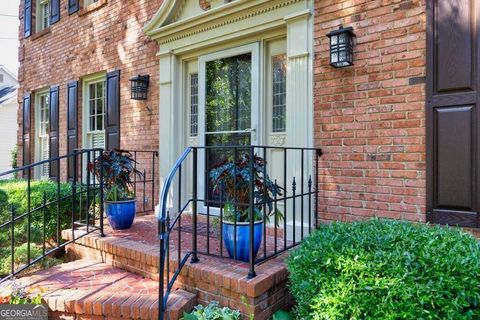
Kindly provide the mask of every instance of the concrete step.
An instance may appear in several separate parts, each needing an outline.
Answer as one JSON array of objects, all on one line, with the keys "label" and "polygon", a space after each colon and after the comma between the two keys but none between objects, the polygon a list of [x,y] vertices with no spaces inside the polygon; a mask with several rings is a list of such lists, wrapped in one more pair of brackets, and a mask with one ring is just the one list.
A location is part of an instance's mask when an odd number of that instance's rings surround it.
[{"label": "concrete step", "polygon": [[[115,318],[130,319],[158,319],[158,282],[108,265],[95,260],[87,259],[82,259],[37,272],[33,275],[21,278],[22,285],[44,291],[42,295],[45,303],[49,306],[49,319],[111,319]],[[167,313],[171,319],[179,319],[186,312],[190,311],[197,304],[197,297],[193,294],[180,289],[171,293],[167,306]]]}]

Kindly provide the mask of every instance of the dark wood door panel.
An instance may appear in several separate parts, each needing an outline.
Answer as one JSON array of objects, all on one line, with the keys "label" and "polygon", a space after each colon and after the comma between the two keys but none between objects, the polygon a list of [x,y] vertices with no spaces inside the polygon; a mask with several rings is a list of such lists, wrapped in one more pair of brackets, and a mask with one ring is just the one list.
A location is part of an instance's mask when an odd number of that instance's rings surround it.
[{"label": "dark wood door panel", "polygon": [[480,5],[480,0],[427,0],[427,84],[426,88],[427,98],[426,106],[427,158],[427,220],[435,223],[474,227],[479,227],[479,208],[480,188],[478,152],[480,143],[478,125],[480,118],[477,110],[479,103],[479,67],[480,59],[478,47],[480,34],[478,25]]},{"label": "dark wood door panel", "polygon": [[436,207],[440,208],[444,207],[457,208],[461,208],[467,210],[475,210],[472,191],[475,185],[475,172],[473,166],[475,162],[474,155],[471,150],[474,150],[474,137],[472,137],[474,130],[472,127],[475,123],[474,108],[471,106],[463,106],[460,107],[435,108],[434,122],[435,160],[434,166],[437,168],[435,185],[437,185],[436,202]]},{"label": "dark wood door panel", "polygon": [[473,74],[475,69],[475,64],[473,58],[475,45],[473,23],[474,19],[473,0],[441,0],[436,2],[435,9],[436,13],[435,26],[436,49],[435,52],[437,92],[441,92],[457,90],[474,90],[473,84],[474,80]]},{"label": "dark wood door panel", "polygon": [[440,224],[451,225],[466,227],[477,228],[477,218],[478,212],[455,211],[457,210],[445,209],[446,210],[435,209],[432,216],[433,222]]}]

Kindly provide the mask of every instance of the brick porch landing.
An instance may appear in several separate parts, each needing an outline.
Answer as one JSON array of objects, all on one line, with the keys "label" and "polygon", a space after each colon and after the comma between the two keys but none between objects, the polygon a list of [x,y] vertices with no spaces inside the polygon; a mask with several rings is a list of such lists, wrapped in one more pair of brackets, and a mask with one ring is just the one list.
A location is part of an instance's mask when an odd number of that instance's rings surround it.
[{"label": "brick porch landing", "polygon": [[[256,320],[268,319],[274,311],[280,308],[289,308],[293,302],[292,298],[287,289],[288,274],[284,260],[285,255],[281,255],[256,267],[257,278],[247,279],[248,269],[248,264],[230,259],[200,255],[200,262],[196,264],[186,264],[176,282],[176,288],[182,289],[195,295],[199,303],[205,304],[213,300],[219,301],[221,305],[227,306],[240,310],[246,317],[253,314]],[[102,238],[97,234],[90,234],[67,246],[67,256],[71,259],[88,259],[100,261],[108,265],[154,280],[158,280],[159,249],[156,218],[152,215],[137,217],[131,229],[120,231],[111,230],[106,224],[105,231],[106,237]],[[170,243],[171,252],[170,259],[171,270],[178,262],[178,255],[176,250],[178,230],[174,230]],[[191,243],[191,234],[183,230],[183,225],[189,226],[182,222],[182,247],[189,251]],[[210,237],[210,252],[218,252],[220,245],[220,240]],[[272,252],[274,240],[273,236],[267,236],[267,252]],[[205,250],[206,236],[199,232],[200,249]],[[64,230],[61,235],[66,239],[71,239],[71,230]],[[278,238],[277,243],[279,249],[283,245],[283,241]],[[263,254],[263,244],[259,254]]]},{"label": "brick porch landing", "polygon": [[[49,319],[115,319],[119,318],[128,319],[158,319],[158,282],[107,265],[98,261],[86,259],[83,259],[64,264],[36,273],[35,275],[21,278],[22,284],[32,287],[39,287],[47,290],[43,295],[45,302],[49,307]],[[172,293],[167,308],[172,319],[177,319],[185,311],[189,311],[196,303],[195,295],[182,290]]]}]

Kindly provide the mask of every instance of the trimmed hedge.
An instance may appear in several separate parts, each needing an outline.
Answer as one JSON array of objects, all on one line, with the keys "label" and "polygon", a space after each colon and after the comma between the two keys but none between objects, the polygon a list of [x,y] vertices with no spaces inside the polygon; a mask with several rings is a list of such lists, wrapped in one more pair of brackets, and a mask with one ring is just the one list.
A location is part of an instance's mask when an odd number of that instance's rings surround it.
[{"label": "trimmed hedge", "polygon": [[322,226],[305,240],[300,247],[287,258],[290,275],[290,289],[297,302],[296,316],[301,319],[480,319],[480,249],[478,241],[468,234],[456,228],[434,226],[397,221],[372,219],[364,222],[342,223],[338,222]]},{"label": "trimmed hedge", "polygon": [[[15,210],[15,215],[19,216],[27,212],[28,206],[28,201],[26,192],[27,188],[27,181],[20,179],[13,179],[9,180],[0,180],[0,224],[11,221],[11,207],[13,206]],[[39,180],[35,181],[31,181],[30,205],[32,210],[43,206],[43,195],[45,194],[47,203],[56,201],[57,197],[57,183],[46,180]],[[30,230],[31,236],[30,240],[31,244],[31,258],[34,259],[42,254],[43,238],[43,210],[37,210],[32,212]],[[14,229],[15,235],[15,263],[17,266],[26,262],[27,258],[26,248],[28,224],[28,220],[26,216],[16,221]],[[10,226],[0,229],[0,275],[8,274],[10,270],[11,257],[10,252],[11,231]],[[66,197],[65,199],[60,202],[60,223],[59,230],[68,228],[71,222],[72,199],[67,197],[71,195],[71,185],[67,183],[60,183],[60,197]],[[46,218],[45,230],[46,236],[46,242],[52,244],[57,241],[56,237],[57,223],[57,206],[56,202],[46,208],[45,212]]]}]

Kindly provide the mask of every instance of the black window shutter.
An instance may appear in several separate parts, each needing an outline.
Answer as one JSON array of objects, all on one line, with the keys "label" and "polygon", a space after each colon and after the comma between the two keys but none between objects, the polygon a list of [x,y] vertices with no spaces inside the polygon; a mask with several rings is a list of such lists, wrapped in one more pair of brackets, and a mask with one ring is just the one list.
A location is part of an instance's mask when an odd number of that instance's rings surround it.
[{"label": "black window shutter", "polygon": [[72,14],[78,11],[79,9],[79,0],[68,0],[68,14]]},{"label": "black window shutter", "polygon": [[25,0],[24,3],[24,37],[27,38],[32,35],[32,29],[31,31],[32,25],[32,1],[30,0]]},{"label": "black window shutter", "polygon": [[60,0],[51,0],[50,5],[50,24],[53,24],[59,21],[60,19]]},{"label": "black window shutter", "polygon": [[[59,156],[59,86],[55,86],[50,88],[49,99],[49,157],[50,159],[55,158]],[[49,163],[49,174],[51,179],[56,181],[60,177],[58,176],[59,170],[59,161],[55,161]]]},{"label": "black window shutter", "polygon": [[[67,90],[67,153],[72,154],[77,147],[78,143],[78,85],[78,81],[72,81],[68,83]],[[73,158],[69,156],[68,167],[68,179],[72,181],[74,176],[73,165]]]},{"label": "black window shutter", "polygon": [[31,98],[30,93],[24,96],[23,102],[22,121],[22,143],[23,147],[22,152],[23,162],[23,166],[30,164],[31,160],[30,143],[30,138],[31,116]]},{"label": "black window shutter", "polygon": [[120,147],[120,70],[116,70],[107,74],[106,86],[107,90],[106,105],[106,124],[105,128],[106,132],[106,149],[111,150]]}]

